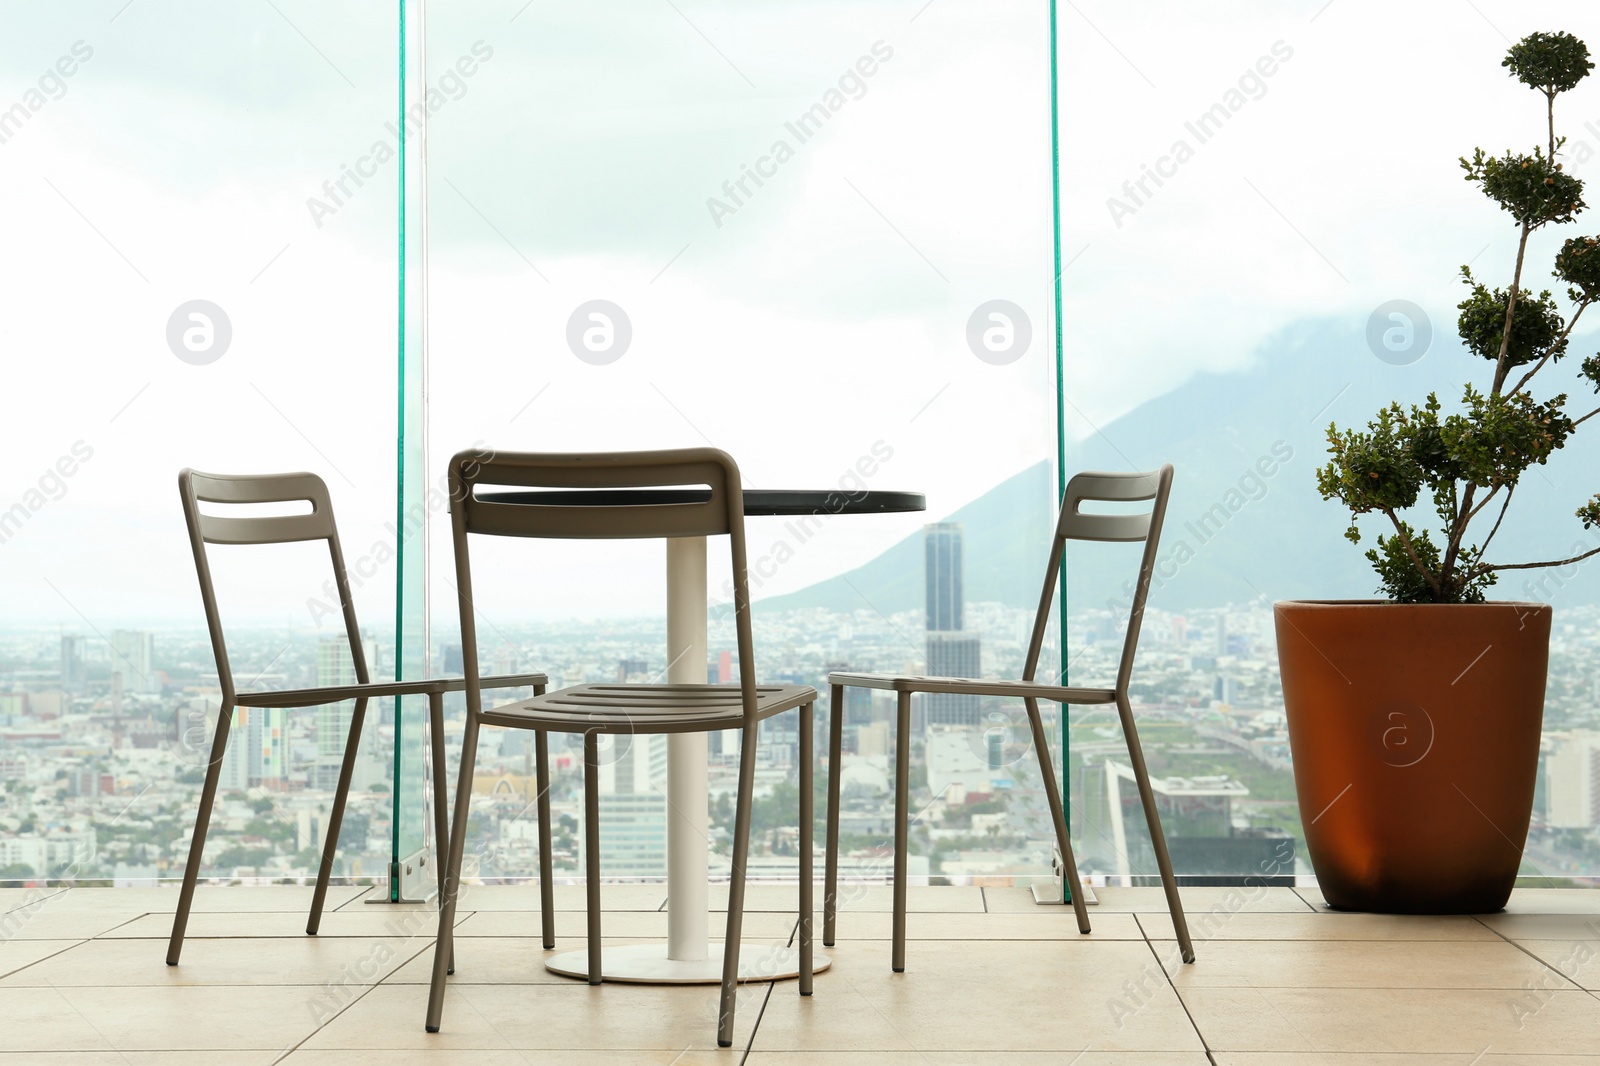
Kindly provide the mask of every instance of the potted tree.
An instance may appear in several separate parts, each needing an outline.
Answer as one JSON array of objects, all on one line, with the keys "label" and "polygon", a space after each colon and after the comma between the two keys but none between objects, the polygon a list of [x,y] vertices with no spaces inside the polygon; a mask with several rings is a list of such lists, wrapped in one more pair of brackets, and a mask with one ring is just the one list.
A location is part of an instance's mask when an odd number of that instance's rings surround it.
[{"label": "potted tree", "polygon": [[[1386,600],[1278,603],[1275,616],[1283,688],[1306,844],[1324,897],[1335,908],[1406,913],[1474,913],[1502,909],[1517,876],[1531,815],[1539,753],[1551,617],[1548,604],[1488,600],[1488,592],[1504,571],[1575,565],[1600,553],[1584,544],[1545,562],[1500,561],[1491,549],[1524,474],[1548,460],[1599,409],[1569,414],[1567,393],[1536,393],[1542,375],[1564,362],[1573,330],[1587,307],[1600,300],[1600,238],[1579,236],[1564,242],[1552,265],[1571,306],[1527,284],[1529,240],[1543,229],[1569,223],[1584,209],[1582,182],[1564,169],[1555,124],[1555,97],[1577,85],[1593,67],[1585,43],[1566,33],[1536,33],[1513,45],[1503,63],[1517,80],[1545,95],[1547,137],[1530,152],[1489,156],[1480,149],[1461,163],[1467,179],[1510,216],[1520,234],[1509,288],[1492,290],[1463,266],[1468,293],[1459,305],[1458,335],[1482,371],[1449,411],[1434,393],[1421,405],[1391,404],[1363,429],[1328,428],[1329,462],[1317,471],[1320,493],[1351,511],[1348,539],[1360,544],[1365,522],[1381,526],[1368,555]],[[1600,391],[1600,356],[1590,356],[1577,369],[1581,392]],[[1600,530],[1599,494],[1575,512],[1584,529]],[[1439,523],[1432,532],[1418,518],[1430,512]]]}]

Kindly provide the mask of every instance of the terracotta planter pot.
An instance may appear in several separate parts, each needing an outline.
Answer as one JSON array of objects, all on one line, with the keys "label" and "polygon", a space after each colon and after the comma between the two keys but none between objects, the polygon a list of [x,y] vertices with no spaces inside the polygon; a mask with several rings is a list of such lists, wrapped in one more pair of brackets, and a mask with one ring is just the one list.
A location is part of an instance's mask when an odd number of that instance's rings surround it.
[{"label": "terracotta planter pot", "polygon": [[1547,604],[1403,605],[1379,601],[1290,601],[1275,605],[1277,641],[1298,798],[1309,855],[1326,901],[1337,909],[1400,913],[1484,913],[1503,909],[1517,876],[1531,813],[1539,754],[1552,610]]}]

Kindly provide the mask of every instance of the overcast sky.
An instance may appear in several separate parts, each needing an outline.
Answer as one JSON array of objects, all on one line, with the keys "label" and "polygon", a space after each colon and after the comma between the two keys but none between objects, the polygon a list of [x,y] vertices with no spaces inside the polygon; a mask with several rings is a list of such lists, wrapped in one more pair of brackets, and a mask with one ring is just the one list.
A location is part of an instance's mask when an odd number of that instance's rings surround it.
[{"label": "overcast sky", "polygon": [[[750,486],[829,487],[883,441],[874,486],[926,491],[932,515],[840,519],[795,554],[766,590],[793,589],[851,566],[1053,451],[1048,9],[1038,2],[706,3],[432,2],[428,17],[427,84],[439,92],[429,126],[431,466],[466,445],[552,450],[717,444],[739,458]],[[329,480],[353,561],[392,540],[398,199],[394,132],[397,30],[392,3],[108,3],[9,3],[0,15],[0,113],[22,104],[0,147],[6,254],[0,261],[0,330],[10,399],[1,426],[0,510],[23,501],[28,521],[0,547],[0,601],[9,620],[59,620],[71,628],[199,617],[174,486],[177,469],[314,469]],[[1540,100],[1498,68],[1509,38],[1560,27],[1600,41],[1591,4],[1515,2],[1083,3],[1059,10],[1065,324],[1070,431],[1078,436],[1201,372],[1257,366],[1272,335],[1301,318],[1360,321],[1389,298],[1419,302],[1448,339],[1463,261],[1504,284],[1514,234],[1459,177],[1459,154],[1531,145],[1539,137]],[[586,547],[553,572],[518,567],[479,596],[497,617],[641,610],[659,606],[659,547],[634,546],[616,571]],[[224,572],[253,616],[306,625],[308,586],[290,581],[286,561]],[[566,344],[568,317],[596,298],[620,305],[633,325],[629,349],[607,366],[581,360]],[[197,298],[220,305],[232,325],[229,349],[207,366],[181,362],[167,342],[170,315]],[[1020,306],[1034,336],[1016,361],[993,366],[968,347],[968,318],[991,299]],[[1563,129],[1600,153],[1600,80],[1563,101]],[[392,611],[393,568],[378,567],[358,595],[374,624]],[[43,476],[81,440],[94,454],[59,484]],[[1186,126],[1220,103],[1229,117],[1204,142]],[[819,103],[830,117],[804,140],[786,125]],[[734,200],[722,187],[749,166],[770,173]],[[436,576],[447,571],[446,525],[434,524]],[[751,527],[756,550],[785,534],[771,521]],[[1125,191],[1149,166],[1168,172],[1160,185]],[[329,195],[347,167],[372,176]]]}]

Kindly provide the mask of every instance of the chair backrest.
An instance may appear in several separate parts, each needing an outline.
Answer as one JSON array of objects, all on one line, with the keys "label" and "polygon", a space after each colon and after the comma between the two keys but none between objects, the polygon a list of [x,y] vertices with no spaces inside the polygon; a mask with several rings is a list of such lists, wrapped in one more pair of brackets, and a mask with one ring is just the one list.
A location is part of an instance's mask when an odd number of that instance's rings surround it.
[{"label": "chair backrest", "polygon": [[743,494],[738,466],[729,454],[710,448],[615,453],[458,453],[448,464],[452,528],[468,710],[482,712],[468,534],[547,539],[616,539],[729,536],[741,683],[745,715],[753,723],[756,704],[756,673],[749,610]]},{"label": "chair backrest", "polygon": [[[183,469],[179,476],[179,487],[216,664],[225,704],[236,694],[207,553],[208,544],[241,545],[275,544],[322,540],[327,541],[356,679],[362,685],[370,681],[329,494],[323,479],[312,473],[221,475]],[[200,503],[243,506],[308,502],[310,513],[281,515],[202,513]]]},{"label": "chair backrest", "polygon": [[[1136,473],[1082,472],[1069,481],[1059,514],[1038,611],[1025,664],[1024,678],[1033,681],[1050,618],[1050,610],[1068,540],[1096,542],[1145,543],[1130,605],[1130,613],[1116,680],[1117,690],[1127,692],[1174,473],[1173,465],[1167,464],[1155,471]],[[1106,513],[1084,512],[1084,502],[1135,503],[1152,501],[1150,510],[1137,513]]]}]

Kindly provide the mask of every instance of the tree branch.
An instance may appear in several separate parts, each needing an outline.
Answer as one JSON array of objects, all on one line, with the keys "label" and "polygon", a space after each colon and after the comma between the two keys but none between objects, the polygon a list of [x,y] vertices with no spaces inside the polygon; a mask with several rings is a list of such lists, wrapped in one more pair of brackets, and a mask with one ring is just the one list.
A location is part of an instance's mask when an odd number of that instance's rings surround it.
[{"label": "tree branch", "polygon": [[1600,546],[1587,552],[1564,560],[1540,562],[1536,563],[1489,565],[1482,567],[1486,571],[1493,571],[1531,569],[1567,566],[1581,562],[1587,559],[1600,554]]},{"label": "tree branch", "polygon": [[1526,248],[1531,231],[1531,224],[1523,221],[1520,236],[1513,281],[1510,287],[1501,347],[1498,357],[1495,377],[1491,395],[1499,395],[1510,368],[1506,363],[1511,337],[1515,309],[1519,292],[1521,274],[1523,270]]},{"label": "tree branch", "polygon": [[1573,422],[1574,430],[1579,425],[1600,413],[1600,408],[1597,409],[1586,414]]},{"label": "tree branch", "polygon": [[1398,518],[1394,511],[1386,508],[1383,513],[1389,517],[1394,525],[1407,553],[1418,570],[1430,584],[1436,596],[1441,594],[1441,586],[1440,579],[1425,566],[1418,555],[1410,537],[1404,525]]},{"label": "tree branch", "polygon": [[1516,487],[1513,483],[1509,488],[1502,504],[1502,508],[1498,517],[1488,536],[1478,548],[1478,555],[1480,559],[1498,532],[1509,508]]}]

